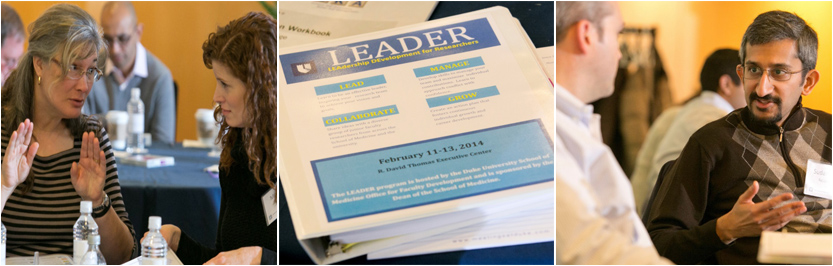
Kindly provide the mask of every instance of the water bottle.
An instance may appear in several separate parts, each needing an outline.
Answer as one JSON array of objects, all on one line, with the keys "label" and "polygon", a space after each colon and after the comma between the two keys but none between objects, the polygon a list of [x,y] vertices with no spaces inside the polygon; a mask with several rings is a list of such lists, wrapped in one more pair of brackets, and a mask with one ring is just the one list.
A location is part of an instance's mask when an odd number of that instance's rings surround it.
[{"label": "water bottle", "polygon": [[7,234],[5,226],[0,222],[0,229],[1,227],[2,231],[0,234],[0,265],[5,265],[6,255],[6,244]]},{"label": "water bottle", "polygon": [[83,257],[81,261],[81,265],[107,265],[104,257],[99,248],[100,242],[100,236],[96,234],[97,235],[92,235],[88,236],[88,242],[89,248]]},{"label": "water bottle", "polygon": [[140,98],[141,94],[141,88],[133,88],[131,91],[131,98],[128,103],[127,110],[129,116],[128,127],[128,139],[126,152],[133,154],[144,153],[144,141],[143,137],[144,131],[144,105]]},{"label": "water bottle", "polygon": [[91,235],[98,235],[98,227],[91,214],[92,212],[92,202],[88,201],[81,201],[80,206],[80,211],[81,215],[78,219],[73,227],[73,258],[74,264],[78,265],[84,255],[89,249],[88,238]]},{"label": "water bottle", "polygon": [[157,216],[150,216],[148,225],[149,232],[142,242],[141,259],[141,265],[166,265],[167,261],[166,257],[167,253],[167,243],[166,241],[160,232],[161,224],[161,217]]}]

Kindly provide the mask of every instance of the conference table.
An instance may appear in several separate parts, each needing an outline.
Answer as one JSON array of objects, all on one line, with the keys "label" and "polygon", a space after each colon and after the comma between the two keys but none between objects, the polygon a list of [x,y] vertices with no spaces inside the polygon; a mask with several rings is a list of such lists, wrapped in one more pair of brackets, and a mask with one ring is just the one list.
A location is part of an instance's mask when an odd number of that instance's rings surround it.
[{"label": "conference table", "polygon": [[126,165],[117,158],[117,164],[121,190],[129,217],[136,232],[137,243],[147,230],[148,216],[161,216],[163,224],[173,224],[179,227],[192,238],[208,247],[214,247],[219,214],[221,190],[218,179],[204,170],[205,168],[219,163],[219,157],[208,157],[209,148],[184,148],[180,142],[173,145],[155,144],[147,148],[151,155],[173,156],[176,165],[156,168],[147,168],[139,166]]}]

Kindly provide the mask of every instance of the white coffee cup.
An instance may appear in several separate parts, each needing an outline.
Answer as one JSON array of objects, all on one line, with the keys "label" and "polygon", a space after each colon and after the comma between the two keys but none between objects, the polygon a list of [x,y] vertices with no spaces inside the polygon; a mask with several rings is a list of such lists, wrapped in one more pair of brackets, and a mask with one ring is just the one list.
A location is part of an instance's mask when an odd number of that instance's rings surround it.
[{"label": "white coffee cup", "polygon": [[112,147],[116,150],[123,150],[126,148],[127,134],[127,130],[128,116],[127,112],[123,111],[118,111],[114,110],[110,111],[106,114],[107,126],[107,130]]},{"label": "white coffee cup", "polygon": [[216,138],[219,132],[219,125],[216,124],[214,117],[214,109],[198,109],[195,116],[197,123],[197,134],[198,140],[207,146],[213,146]]}]

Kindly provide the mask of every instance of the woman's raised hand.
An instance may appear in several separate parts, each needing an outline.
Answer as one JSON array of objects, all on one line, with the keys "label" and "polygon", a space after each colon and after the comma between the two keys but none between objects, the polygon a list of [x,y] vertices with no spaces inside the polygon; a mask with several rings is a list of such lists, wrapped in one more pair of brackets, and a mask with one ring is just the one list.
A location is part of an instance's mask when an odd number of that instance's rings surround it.
[{"label": "woman's raised hand", "polygon": [[92,201],[96,207],[103,199],[103,190],[105,182],[106,170],[106,160],[105,154],[100,148],[100,143],[93,132],[85,132],[82,136],[82,142],[79,162],[73,163],[70,170],[72,184],[78,194],[86,201]]},{"label": "woman's raised hand", "polygon": [[2,189],[4,193],[9,193],[15,189],[18,185],[25,181],[33,164],[33,160],[37,152],[39,145],[37,142],[31,143],[33,128],[33,123],[28,119],[21,123],[16,131],[14,131],[10,137],[3,160],[2,177]]}]

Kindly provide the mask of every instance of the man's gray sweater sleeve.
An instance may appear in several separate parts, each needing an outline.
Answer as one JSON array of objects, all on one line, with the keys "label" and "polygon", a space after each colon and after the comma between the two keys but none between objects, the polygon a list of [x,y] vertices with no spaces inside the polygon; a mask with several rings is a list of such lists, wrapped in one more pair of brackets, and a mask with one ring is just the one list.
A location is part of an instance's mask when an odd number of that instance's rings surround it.
[{"label": "man's gray sweater sleeve", "polygon": [[[174,143],[175,139],[176,119],[176,109],[175,96],[172,77],[170,72],[166,72],[157,79],[154,85],[154,94],[152,100],[152,105],[146,104],[146,107],[152,107],[152,113],[149,130],[152,135],[154,142],[158,141],[168,144]],[[146,108],[146,112],[150,110],[150,108]]]}]

